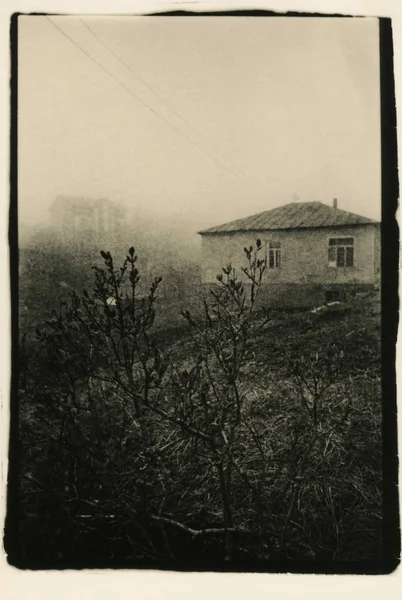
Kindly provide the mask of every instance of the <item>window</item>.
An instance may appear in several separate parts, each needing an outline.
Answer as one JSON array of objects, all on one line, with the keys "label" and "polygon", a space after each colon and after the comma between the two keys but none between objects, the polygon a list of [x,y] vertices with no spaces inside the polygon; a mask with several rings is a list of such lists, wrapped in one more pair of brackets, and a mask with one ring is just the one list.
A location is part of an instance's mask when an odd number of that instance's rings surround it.
[{"label": "window", "polygon": [[334,267],[354,267],[354,238],[330,238],[329,241],[328,256],[329,266]]},{"label": "window", "polygon": [[276,242],[266,242],[266,252],[267,268],[280,268],[281,264],[281,247],[280,243]]},{"label": "window", "polygon": [[325,301],[328,302],[340,301],[341,297],[340,292],[339,290],[329,290],[325,292]]}]

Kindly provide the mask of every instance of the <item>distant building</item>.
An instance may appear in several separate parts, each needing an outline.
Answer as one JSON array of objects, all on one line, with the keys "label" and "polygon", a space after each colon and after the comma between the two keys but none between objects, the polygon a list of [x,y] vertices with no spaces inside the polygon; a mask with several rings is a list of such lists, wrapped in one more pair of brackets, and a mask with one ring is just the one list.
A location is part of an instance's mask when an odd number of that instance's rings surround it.
[{"label": "distant building", "polygon": [[240,279],[247,280],[240,267],[245,267],[244,247],[254,246],[257,239],[261,239],[263,256],[266,260],[267,267],[264,278],[263,298],[267,297],[270,303],[284,306],[317,304],[332,300],[342,299],[347,292],[374,288],[380,284],[380,224],[368,218],[338,209],[336,199],[332,207],[319,202],[295,202],[242,219],[234,221],[199,232],[202,239],[202,283],[216,283],[216,276],[228,262],[236,269],[236,274]]},{"label": "distant building", "polygon": [[121,207],[106,199],[88,200],[84,198],[68,197],[58,197],[52,205],[50,209],[53,226],[61,237],[60,241],[68,244],[72,244],[81,248],[92,247],[106,240],[110,242],[117,239],[120,230],[122,226],[125,213]]}]

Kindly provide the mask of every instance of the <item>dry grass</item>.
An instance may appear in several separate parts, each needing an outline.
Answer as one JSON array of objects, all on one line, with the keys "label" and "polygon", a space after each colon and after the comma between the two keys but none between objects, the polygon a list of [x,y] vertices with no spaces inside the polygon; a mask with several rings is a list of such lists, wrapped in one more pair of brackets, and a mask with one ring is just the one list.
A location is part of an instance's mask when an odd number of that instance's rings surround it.
[{"label": "dry grass", "polygon": [[[233,519],[236,525],[235,552],[236,560],[269,561],[277,558],[319,560],[371,560],[381,556],[382,497],[381,492],[381,447],[380,323],[378,298],[370,296],[323,314],[274,312],[272,322],[252,339],[252,349],[239,375],[239,389],[244,402],[244,414],[235,443],[231,446],[232,458],[231,496],[233,501]],[[160,418],[152,418],[153,437],[157,445],[158,463],[142,452],[135,423],[125,407],[125,402],[111,386],[98,390],[98,404],[93,404],[90,413],[66,419],[68,400],[59,389],[40,390],[21,398],[21,438],[23,443],[22,524],[24,553],[32,558],[38,544],[60,558],[91,555],[93,559],[113,560],[116,556],[143,564],[150,560],[156,567],[167,558],[176,566],[192,553],[194,566],[206,556],[222,557],[222,540],[220,534],[199,536],[190,533],[201,529],[218,530],[222,525],[223,515],[218,479],[204,442]],[[195,361],[190,331],[164,331],[163,344],[176,369],[190,369]],[[156,519],[165,519],[166,529],[141,517],[144,492]],[[315,421],[312,410],[311,381],[323,388]],[[174,411],[179,397],[172,392],[164,409]],[[328,362],[336,367],[336,377],[328,373]],[[297,367],[303,357],[302,379]],[[77,517],[84,513],[92,517],[86,521]],[[73,426],[78,423],[82,432],[78,435]],[[184,526],[174,528],[172,521]],[[83,445],[82,430],[87,437]],[[66,433],[66,423],[72,428]]]}]

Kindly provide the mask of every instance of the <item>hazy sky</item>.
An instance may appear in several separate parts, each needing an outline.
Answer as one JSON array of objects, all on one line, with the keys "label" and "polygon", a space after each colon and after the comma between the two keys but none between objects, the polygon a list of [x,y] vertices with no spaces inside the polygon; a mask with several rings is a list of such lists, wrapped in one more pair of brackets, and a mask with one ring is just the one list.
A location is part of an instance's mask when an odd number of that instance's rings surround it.
[{"label": "hazy sky", "polygon": [[199,17],[195,18],[101,17],[51,17],[55,25],[44,17],[20,17],[19,21],[19,206],[21,223],[37,223],[46,218],[48,206],[58,194],[93,198],[107,197],[130,206],[140,214],[152,217],[159,226],[173,220],[189,232],[272,208],[294,200],[331,202],[337,196],[339,207],[374,218],[380,218],[380,140],[378,20],[372,19]]}]

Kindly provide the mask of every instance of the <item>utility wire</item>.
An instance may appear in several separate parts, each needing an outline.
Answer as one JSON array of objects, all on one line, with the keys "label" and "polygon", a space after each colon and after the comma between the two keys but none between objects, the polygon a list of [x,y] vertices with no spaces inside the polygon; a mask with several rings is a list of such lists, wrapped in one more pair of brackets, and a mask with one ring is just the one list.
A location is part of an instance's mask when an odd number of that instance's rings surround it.
[{"label": "utility wire", "polygon": [[[105,48],[127,69],[132,73],[135,78],[139,81],[153,94],[174,114],[197,135],[204,137],[202,133],[195,128],[187,119],[170,104],[154,89],[140,76],[135,72],[133,68],[114,51],[94,30],[82,17],[79,17],[83,24],[88,30],[98,41]],[[230,167],[239,170],[239,167],[222,157],[215,155],[216,159],[227,165],[226,168]]]},{"label": "utility wire", "polygon": [[[94,37],[114,56],[116,60],[120,62],[123,66],[131,72],[135,78],[139,81],[153,94],[175,115],[197,135],[204,137],[202,133],[195,128],[187,119],[170,104],[140,76],[135,72],[133,68],[114,51],[94,30],[81,16],[80,19],[83,24]],[[239,169],[238,167],[215,153],[215,158],[221,162],[227,168],[231,167],[235,169]]]},{"label": "utility wire", "polygon": [[177,111],[156,91],[140,76],[133,70],[131,66],[116,53],[93,29],[82,17],[79,17],[81,21],[88,30],[117,60],[129,70],[134,76],[138,80],[152,93],[184,123],[190,127],[195,130],[191,124]]},{"label": "utility wire", "polygon": [[218,160],[210,153],[201,146],[178,129],[160,114],[145,102],[127,86],[114,76],[112,72],[105,67],[102,63],[97,60],[83,48],[78,43],[53,21],[46,15],[46,18],[56,29],[82,52],[93,62],[113,79],[116,83],[122,87],[138,102],[153,113],[154,115],[158,117],[168,126],[181,136],[189,143],[196,147],[201,152],[206,155],[217,164],[218,164],[228,172],[237,178],[242,179],[238,174],[233,171],[228,169],[225,164]]}]

